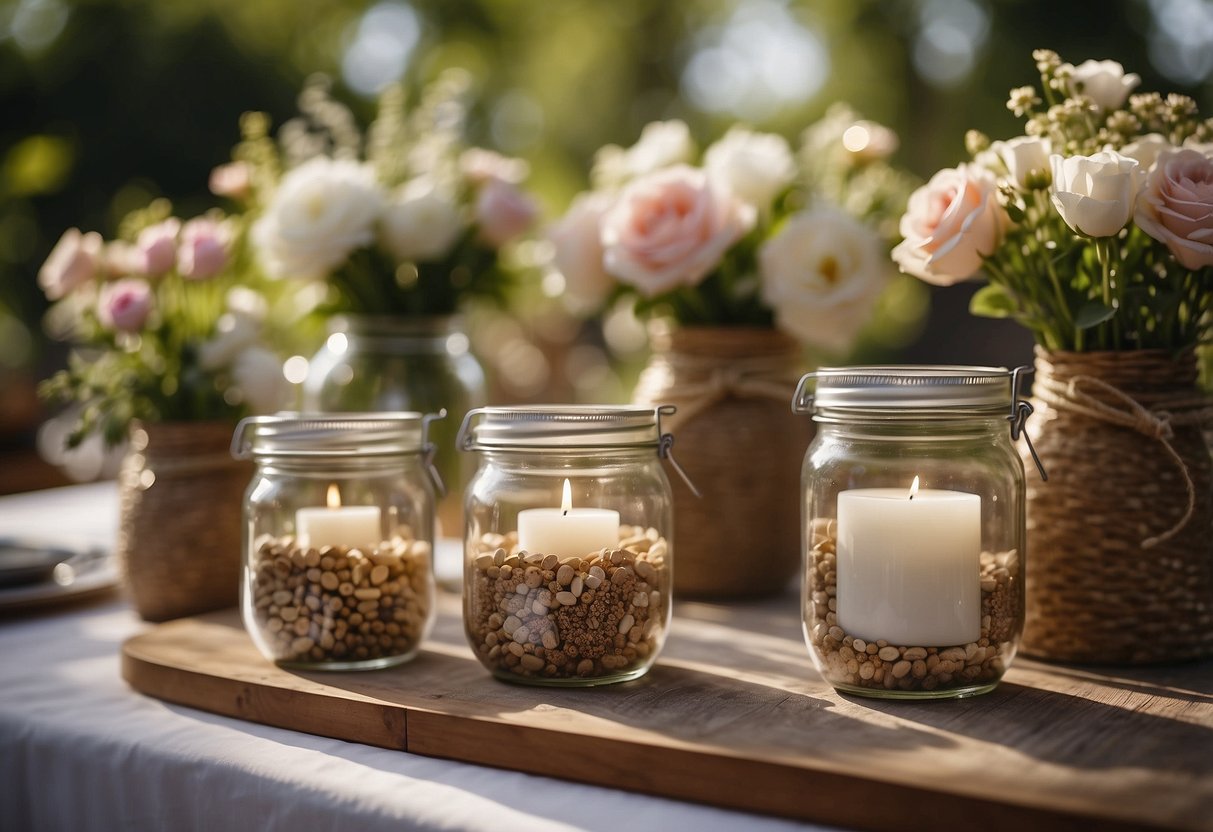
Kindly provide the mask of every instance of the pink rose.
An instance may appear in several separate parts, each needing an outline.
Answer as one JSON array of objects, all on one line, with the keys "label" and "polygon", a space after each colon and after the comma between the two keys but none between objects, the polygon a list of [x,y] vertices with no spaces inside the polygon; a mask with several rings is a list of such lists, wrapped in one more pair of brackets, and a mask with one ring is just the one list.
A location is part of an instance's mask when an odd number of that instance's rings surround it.
[{"label": "pink rose", "polygon": [[58,300],[83,284],[95,278],[101,262],[103,243],[101,236],[95,232],[82,233],[78,228],[71,228],[64,232],[39,271],[38,283],[50,300]]},{"label": "pink rose", "polygon": [[975,166],[962,165],[957,168],[940,170],[927,184],[913,192],[900,223],[900,233],[904,239],[893,251],[893,258],[903,271],[935,285],[948,286],[971,277],[982,267],[982,258],[991,254],[1001,242],[1003,231],[1009,221],[1004,210],[997,202],[995,179],[989,172]]},{"label": "pink rose", "polygon": [[97,311],[99,320],[105,327],[124,332],[136,332],[142,328],[147,319],[152,307],[152,293],[147,282],[138,278],[126,278],[104,284],[99,292]]},{"label": "pink rose", "polygon": [[245,162],[237,161],[215,167],[212,171],[209,178],[209,188],[215,195],[231,197],[239,199],[248,195],[251,185],[251,167]]},{"label": "pink rose", "polygon": [[226,266],[228,259],[227,247],[230,241],[230,232],[221,222],[209,217],[198,217],[186,223],[181,232],[178,253],[179,271],[184,278],[199,280],[209,278],[217,274]]},{"label": "pink rose", "polygon": [[497,248],[526,232],[538,216],[538,208],[532,198],[508,182],[494,178],[485,182],[478,191],[475,206],[475,215],[481,239],[492,247]]},{"label": "pink rose", "polygon": [[1181,149],[1161,152],[1136,203],[1134,219],[1137,225],[1153,238],[1165,244],[1184,267],[1194,270],[1213,264],[1213,159],[1194,149]]},{"label": "pink rose", "polygon": [[136,238],[136,246],[143,259],[142,266],[138,271],[149,277],[160,277],[175,267],[177,255],[177,237],[182,223],[177,219],[171,217],[161,222],[143,229]]},{"label": "pink rose", "polygon": [[547,233],[554,248],[552,257],[553,265],[564,278],[568,295],[591,306],[600,303],[610,291],[612,280],[604,268],[603,259],[604,253],[601,241],[601,220],[612,203],[611,195],[601,192],[585,192],[576,197],[566,213]]},{"label": "pink rose", "polygon": [[754,225],[756,211],[726,191],[714,189],[704,171],[679,164],[633,180],[622,193],[617,203],[603,217],[601,238],[604,249],[604,263],[607,271],[650,298],[681,286],[694,286],[718,265],[724,252]]}]

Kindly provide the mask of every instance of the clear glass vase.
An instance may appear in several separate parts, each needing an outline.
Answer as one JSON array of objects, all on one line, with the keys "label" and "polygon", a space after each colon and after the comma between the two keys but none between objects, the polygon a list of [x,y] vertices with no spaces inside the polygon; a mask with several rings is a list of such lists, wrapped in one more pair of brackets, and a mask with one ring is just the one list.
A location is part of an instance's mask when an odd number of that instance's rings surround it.
[{"label": "clear glass vase", "polygon": [[454,316],[415,318],[352,316],[333,319],[332,334],[312,359],[303,388],[303,409],[312,412],[376,412],[399,411],[436,412],[446,409],[448,417],[431,425],[430,438],[438,448],[436,462],[448,492],[437,504],[437,534],[440,538],[458,536],[461,523],[460,495],[473,470],[472,462],[456,452],[455,435],[464,413],[487,402],[484,370],[473,355],[461,318]]}]

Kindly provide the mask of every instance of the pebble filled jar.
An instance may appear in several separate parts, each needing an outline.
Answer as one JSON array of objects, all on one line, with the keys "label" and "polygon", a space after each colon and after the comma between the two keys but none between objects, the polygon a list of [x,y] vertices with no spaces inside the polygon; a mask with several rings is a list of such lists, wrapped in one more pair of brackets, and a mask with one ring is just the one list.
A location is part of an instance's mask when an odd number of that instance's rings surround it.
[{"label": "pebble filled jar", "polygon": [[661,463],[673,439],[660,429],[661,408],[547,406],[484,408],[469,412],[460,435],[460,448],[478,453],[479,466],[465,493],[464,625],[470,644],[481,663],[497,677],[512,682],[557,686],[588,686],[624,681],[644,675],[661,650],[670,620],[673,547],[671,490]]},{"label": "pebble filled jar", "polygon": [[[828,682],[841,692],[887,698],[955,698],[992,691],[1015,655],[1024,621],[1025,474],[1015,443],[1031,407],[1018,399],[1018,373],[996,368],[892,366],[821,369],[802,378],[793,409],[812,415],[819,428],[802,467],[804,576],[802,601],[805,636],[814,664]],[[815,380],[815,393],[805,390]]]},{"label": "pebble filled jar", "polygon": [[371,414],[282,414],[244,419],[233,437],[233,455],[252,459],[258,465],[245,497],[245,560],[240,592],[244,624],[262,654],[280,665],[300,669],[361,670],[386,667],[406,661],[417,652],[435,617],[432,557],[436,477],[431,464],[433,449],[427,438],[429,416],[406,412]]}]

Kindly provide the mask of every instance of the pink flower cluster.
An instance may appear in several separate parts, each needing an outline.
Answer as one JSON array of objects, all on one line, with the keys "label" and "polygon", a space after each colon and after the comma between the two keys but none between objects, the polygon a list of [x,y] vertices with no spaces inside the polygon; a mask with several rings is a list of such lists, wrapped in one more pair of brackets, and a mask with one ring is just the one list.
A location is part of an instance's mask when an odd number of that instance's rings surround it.
[{"label": "pink flower cluster", "polygon": [[114,241],[107,244],[99,234],[72,228],[64,233],[39,271],[38,283],[50,300],[59,300],[80,289],[96,282],[96,317],[103,327],[120,332],[136,332],[143,328],[155,305],[151,282],[175,270],[185,280],[204,280],[219,274],[228,264],[231,234],[226,225],[215,218],[203,216],[184,223],[172,217],[143,229],[133,243]]}]

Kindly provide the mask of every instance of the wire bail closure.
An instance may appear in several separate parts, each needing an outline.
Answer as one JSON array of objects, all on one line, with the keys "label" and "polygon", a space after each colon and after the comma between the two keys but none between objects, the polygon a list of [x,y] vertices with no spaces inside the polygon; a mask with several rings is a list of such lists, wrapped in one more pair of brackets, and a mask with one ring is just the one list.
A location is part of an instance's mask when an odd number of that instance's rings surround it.
[{"label": "wire bail closure", "polygon": [[444,498],[447,494],[447,488],[435,463],[438,445],[429,439],[429,427],[432,422],[440,419],[444,419],[447,415],[447,410],[443,408],[436,413],[426,414],[422,420],[422,435],[421,450],[423,463],[438,496]]},{"label": "wire bail closure", "polygon": [[1033,372],[1032,368],[1025,366],[1019,366],[1012,371],[1011,380],[1012,391],[1010,416],[1006,417],[1010,423],[1010,431],[1012,439],[1016,442],[1022,436],[1028,447],[1030,454],[1041,477],[1042,481],[1048,482],[1048,475],[1025,429],[1027,420],[1034,413],[1034,406],[1028,401],[1020,398],[1020,383],[1024,374]]},{"label": "wire bail closure", "polygon": [[659,457],[668,461],[672,468],[676,471],[693,495],[697,498],[702,499],[702,494],[692,481],[687,473],[673,456],[672,450],[675,439],[674,434],[662,432],[661,421],[662,414],[672,416],[678,409],[673,405],[660,405],[655,408],[655,412],[659,437]]}]

